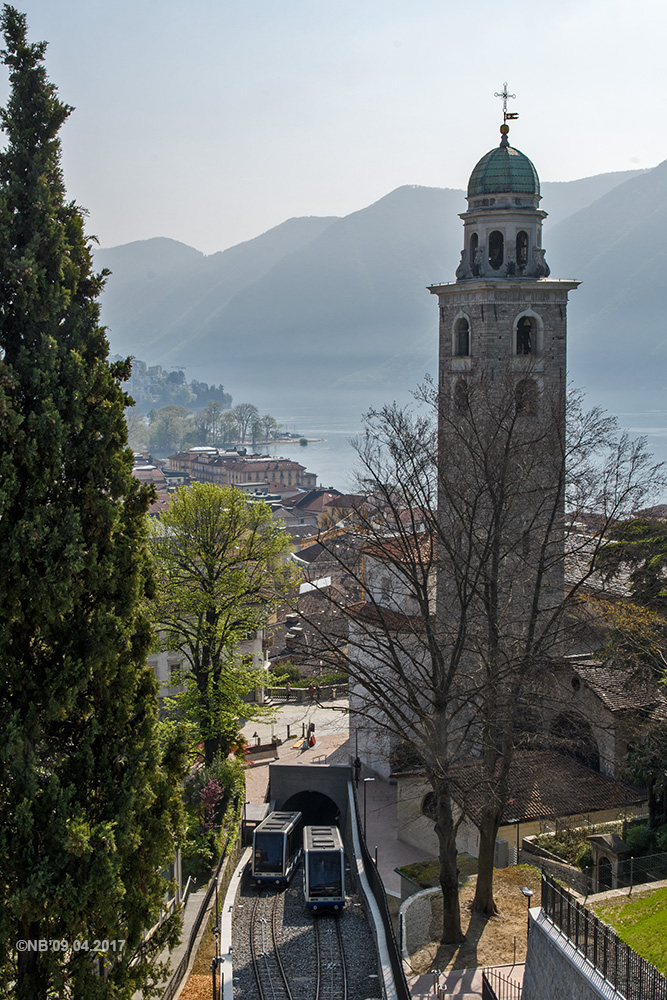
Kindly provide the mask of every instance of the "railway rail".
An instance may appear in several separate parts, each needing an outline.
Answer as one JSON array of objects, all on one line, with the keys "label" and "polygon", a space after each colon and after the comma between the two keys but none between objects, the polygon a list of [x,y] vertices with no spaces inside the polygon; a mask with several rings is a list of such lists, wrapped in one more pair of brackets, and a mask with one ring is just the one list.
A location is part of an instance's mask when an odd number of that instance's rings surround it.
[{"label": "railway rail", "polygon": [[344,946],[338,917],[315,917],[313,919],[317,970],[315,1000],[348,1000],[348,973]]},{"label": "railway rail", "polygon": [[282,894],[276,891],[266,899],[260,890],[254,902],[250,924],[250,951],[260,1000],[295,1000],[290,988],[280,951],[280,936],[278,922],[278,912]]},{"label": "railway rail", "polygon": [[346,873],[348,897],[346,909],[341,913],[314,913],[306,908],[303,895],[302,872],[298,870],[287,888],[252,886],[248,877],[242,879],[234,907],[233,932],[233,979],[235,1000],[364,1000],[381,997],[381,990],[374,938],[367,921],[363,904],[351,872]]}]

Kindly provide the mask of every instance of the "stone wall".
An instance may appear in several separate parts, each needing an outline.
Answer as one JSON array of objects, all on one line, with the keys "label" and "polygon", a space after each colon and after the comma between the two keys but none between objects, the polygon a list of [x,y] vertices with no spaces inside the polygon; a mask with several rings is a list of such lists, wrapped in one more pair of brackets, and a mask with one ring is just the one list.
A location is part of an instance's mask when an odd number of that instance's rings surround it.
[{"label": "stone wall", "polygon": [[534,865],[553,877],[562,881],[585,897],[591,890],[590,880],[582,870],[559,860],[538,848],[534,847],[531,851],[524,849],[519,852],[517,863]]},{"label": "stone wall", "polygon": [[410,959],[427,945],[439,940],[441,934],[443,914],[442,893],[441,888],[431,888],[414,893],[400,906],[398,920],[398,942],[406,973],[411,971]]},{"label": "stone wall", "polygon": [[538,906],[530,910],[530,925],[523,985],[522,1000],[621,1000],[625,999],[611,985],[555,926]]}]

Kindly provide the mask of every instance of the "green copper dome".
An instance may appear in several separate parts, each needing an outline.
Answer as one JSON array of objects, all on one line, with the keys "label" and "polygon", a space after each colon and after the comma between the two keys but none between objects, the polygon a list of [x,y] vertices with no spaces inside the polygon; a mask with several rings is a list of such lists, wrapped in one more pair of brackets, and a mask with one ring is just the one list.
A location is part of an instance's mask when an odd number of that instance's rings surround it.
[{"label": "green copper dome", "polygon": [[468,186],[467,197],[509,192],[540,196],[539,178],[535,168],[531,161],[520,151],[508,145],[501,145],[487,153],[477,164],[471,174]]}]

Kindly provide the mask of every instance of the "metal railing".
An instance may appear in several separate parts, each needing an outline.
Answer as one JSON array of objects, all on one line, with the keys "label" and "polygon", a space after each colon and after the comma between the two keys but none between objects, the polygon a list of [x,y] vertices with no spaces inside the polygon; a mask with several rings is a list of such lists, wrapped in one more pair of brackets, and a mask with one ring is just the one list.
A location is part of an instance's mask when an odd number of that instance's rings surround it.
[{"label": "metal railing", "polygon": [[367,848],[360,820],[358,802],[355,788],[354,801],[355,805],[356,821],[365,873],[375,900],[379,910],[385,933],[391,968],[398,1000],[410,1000],[411,994],[406,980],[401,957],[388,908],[385,888],[374,861]]},{"label": "metal railing", "polygon": [[522,986],[514,981],[509,976],[505,976],[497,970],[488,969],[482,971],[482,1000],[521,1000],[522,994]]},{"label": "metal railing", "polygon": [[206,917],[213,896],[216,890],[222,869],[228,855],[230,844],[236,837],[229,835],[221,854],[215,873],[210,880],[205,897],[203,899],[189,935],[187,948],[179,963],[175,969],[162,995],[162,1000],[173,1000],[188,969],[194,948],[195,948],[202,923]]},{"label": "metal railing", "polygon": [[619,939],[615,932],[585,907],[573,898],[551,878],[543,873],[542,880],[541,906],[543,911],[593,965],[601,975],[629,1000],[667,1000],[667,980],[654,966]]}]

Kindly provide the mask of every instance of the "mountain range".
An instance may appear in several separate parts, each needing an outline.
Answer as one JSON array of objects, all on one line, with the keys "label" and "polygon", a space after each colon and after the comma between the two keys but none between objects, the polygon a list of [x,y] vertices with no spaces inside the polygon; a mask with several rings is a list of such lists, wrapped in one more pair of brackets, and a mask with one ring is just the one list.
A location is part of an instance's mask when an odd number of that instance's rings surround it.
[{"label": "mountain range", "polygon": [[[425,286],[454,279],[463,237],[458,214],[466,209],[463,190],[403,186],[364,209],[344,217],[292,218],[254,239],[209,256],[174,240],[158,238],[95,251],[96,265],[112,271],[102,298],[102,321],[108,326],[112,351],[137,356],[153,364],[186,367],[188,378],[224,383],[236,402],[249,398],[275,413],[288,401],[357,398],[362,402],[401,397],[436,366],[437,322],[435,302]],[[663,292],[667,250],[667,161],[651,170],[605,174],[570,182],[542,184],[542,207],[548,212],[543,241],[553,277],[581,279],[583,285],[572,294],[569,318],[569,369],[576,384],[600,389],[659,389],[664,385],[667,353]]]}]

